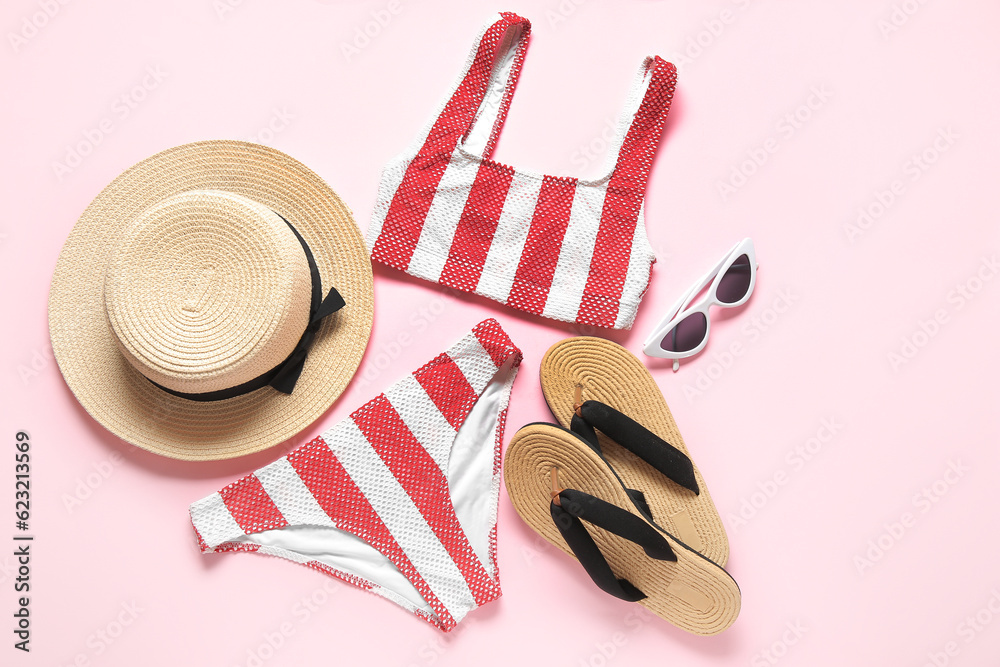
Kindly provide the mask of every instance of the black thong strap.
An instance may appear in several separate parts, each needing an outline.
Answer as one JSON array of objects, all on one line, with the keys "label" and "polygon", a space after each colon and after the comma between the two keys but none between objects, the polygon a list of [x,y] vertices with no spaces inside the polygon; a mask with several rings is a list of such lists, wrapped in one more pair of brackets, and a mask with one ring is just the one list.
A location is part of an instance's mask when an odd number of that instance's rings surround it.
[{"label": "black thong strap", "polygon": [[571,430],[584,439],[596,452],[601,453],[595,429],[599,430],[611,439],[643,460],[669,479],[698,495],[699,489],[690,458],[678,449],[626,415],[599,401],[589,400],[580,405],[578,414],[574,414],[571,423]]},{"label": "black thong strap", "polygon": [[633,602],[643,600],[647,596],[626,579],[616,577],[606,559],[583,523],[585,521],[639,545],[649,557],[659,560],[676,561],[676,555],[666,540],[656,529],[634,514],[593,496],[573,489],[564,489],[550,502],[550,512],[556,526],[572,551],[596,585],[605,592],[620,599]]}]

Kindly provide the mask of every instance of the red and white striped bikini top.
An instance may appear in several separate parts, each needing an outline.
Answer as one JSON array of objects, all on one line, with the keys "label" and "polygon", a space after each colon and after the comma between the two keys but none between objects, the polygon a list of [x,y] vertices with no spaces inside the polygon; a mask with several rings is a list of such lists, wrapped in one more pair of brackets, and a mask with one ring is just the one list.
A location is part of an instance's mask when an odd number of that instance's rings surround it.
[{"label": "red and white striped bikini top", "polygon": [[484,29],[468,58],[464,74],[434,120],[406,154],[390,162],[383,171],[368,238],[372,259],[425,279],[496,300],[518,309],[558,320],[618,329],[631,327],[655,260],[644,229],[643,201],[650,168],[670,106],[676,80],[676,67],[656,56],[644,59],[618,127],[616,160],[609,160],[607,176],[591,181],[544,175],[516,169],[490,159],[519,75],[530,31],[530,22],[514,14],[506,13]]}]

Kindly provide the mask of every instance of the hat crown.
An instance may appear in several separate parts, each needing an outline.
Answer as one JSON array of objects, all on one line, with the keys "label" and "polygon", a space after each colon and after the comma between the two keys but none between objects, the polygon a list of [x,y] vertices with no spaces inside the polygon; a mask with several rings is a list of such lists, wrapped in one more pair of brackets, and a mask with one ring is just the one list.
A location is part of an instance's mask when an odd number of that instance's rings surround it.
[{"label": "hat crown", "polygon": [[224,191],[193,190],[171,196],[144,210],[128,225],[105,271],[105,310],[120,349],[131,365],[152,381],[176,392],[195,393],[218,391],[242,384],[279,365],[293,351],[308,323],[311,299],[311,276],[305,252],[292,229],[275,211],[242,195]]}]

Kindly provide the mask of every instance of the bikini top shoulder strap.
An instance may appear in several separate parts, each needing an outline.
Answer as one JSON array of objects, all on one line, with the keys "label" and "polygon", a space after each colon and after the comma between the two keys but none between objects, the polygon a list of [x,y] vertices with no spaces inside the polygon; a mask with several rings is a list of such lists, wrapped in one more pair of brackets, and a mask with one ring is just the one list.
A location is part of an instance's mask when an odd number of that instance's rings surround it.
[{"label": "bikini top shoulder strap", "polygon": [[660,140],[675,90],[677,73],[674,65],[656,55],[645,59],[636,77],[621,123],[621,131],[625,131],[614,168],[615,179],[623,186],[637,187],[644,191],[655,152]]},{"label": "bikini top shoulder strap", "polygon": [[434,121],[418,151],[419,154],[451,153],[459,144],[467,151],[487,158],[491,155],[508,110],[511,98],[521,70],[530,32],[530,22],[514,13],[502,12],[496,20],[485,27],[474,44],[466,63],[462,77]]}]

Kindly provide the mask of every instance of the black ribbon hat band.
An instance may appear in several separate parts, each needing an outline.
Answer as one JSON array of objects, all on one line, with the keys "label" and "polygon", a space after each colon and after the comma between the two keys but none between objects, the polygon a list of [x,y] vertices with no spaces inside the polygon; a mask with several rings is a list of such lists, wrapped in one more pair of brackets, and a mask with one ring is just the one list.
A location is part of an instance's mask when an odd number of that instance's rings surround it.
[{"label": "black ribbon hat band", "polygon": [[223,400],[246,394],[269,385],[283,394],[291,394],[302,372],[308,351],[324,318],[338,311],[346,305],[344,300],[336,288],[331,288],[324,298],[322,294],[321,277],[314,257],[307,243],[293,225],[281,215],[276,213],[288,226],[298,240],[306,256],[311,278],[311,296],[309,321],[295,348],[282,362],[268,371],[242,384],[220,390],[201,393],[187,393],[175,391],[150,380],[156,386],[173,395],[190,400],[203,402]]}]

